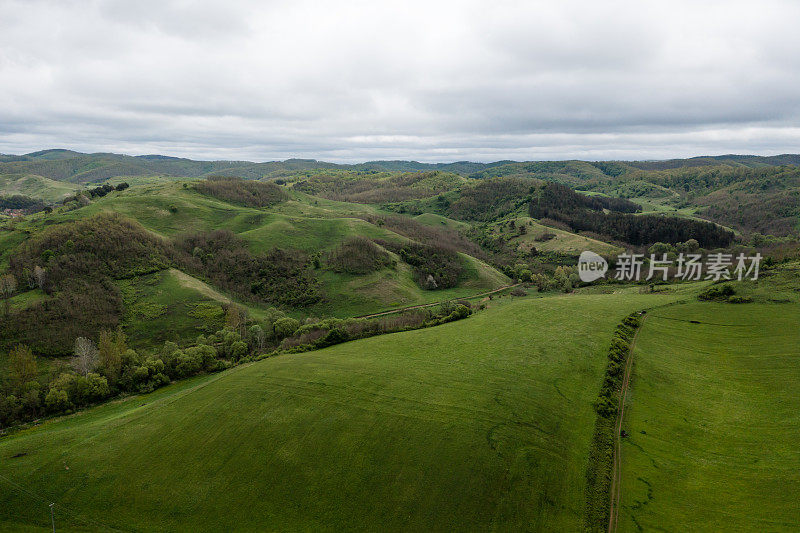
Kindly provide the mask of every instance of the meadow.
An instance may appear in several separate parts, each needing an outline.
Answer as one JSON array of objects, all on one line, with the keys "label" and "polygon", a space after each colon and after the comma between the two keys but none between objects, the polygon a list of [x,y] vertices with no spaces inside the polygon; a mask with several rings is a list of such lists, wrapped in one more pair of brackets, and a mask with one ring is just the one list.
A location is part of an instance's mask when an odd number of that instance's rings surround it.
[{"label": "meadow", "polygon": [[797,531],[800,527],[800,451],[797,444],[800,431],[800,309],[796,303],[759,303],[740,305],[713,303],[693,303],[657,309],[649,314],[638,337],[634,354],[635,369],[623,427],[630,435],[622,441],[622,502],[618,531]]},{"label": "meadow", "polygon": [[489,308],[467,319],[433,328],[375,337],[302,354],[278,356],[166,387],[148,396],[131,397],[46,423],[0,440],[0,520],[7,531],[50,527],[47,502],[54,500],[59,530],[265,530],[508,530],[575,531],[582,528],[587,451],[595,416],[591,403],[602,380],[608,344],[615,324],[631,311],[675,301],[680,295],[623,294],[619,295],[574,295],[494,299]]}]

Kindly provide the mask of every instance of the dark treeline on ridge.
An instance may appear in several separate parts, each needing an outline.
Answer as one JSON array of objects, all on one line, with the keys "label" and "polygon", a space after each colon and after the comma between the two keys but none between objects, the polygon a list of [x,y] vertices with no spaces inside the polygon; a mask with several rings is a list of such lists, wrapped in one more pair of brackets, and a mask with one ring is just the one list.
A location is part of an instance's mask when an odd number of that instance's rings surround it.
[{"label": "dark treeline on ridge", "polygon": [[[587,231],[607,236],[615,240],[638,246],[648,245],[657,242],[675,243],[695,239],[705,248],[727,247],[733,240],[734,233],[712,223],[682,218],[651,215],[637,215],[631,214],[638,206],[630,201],[610,198],[588,197],[575,192],[568,187],[553,183],[548,183],[539,188],[530,200],[529,213],[533,218],[554,220],[565,224],[573,231]],[[612,211],[607,213],[601,210],[608,209]]]}]

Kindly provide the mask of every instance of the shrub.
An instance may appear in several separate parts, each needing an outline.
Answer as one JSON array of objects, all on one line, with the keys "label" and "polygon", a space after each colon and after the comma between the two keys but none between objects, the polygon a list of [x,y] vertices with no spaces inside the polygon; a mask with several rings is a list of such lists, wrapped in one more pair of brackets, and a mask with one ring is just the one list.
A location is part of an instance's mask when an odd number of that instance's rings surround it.
[{"label": "shrub", "polygon": [[288,317],[278,319],[274,323],[274,327],[275,335],[280,338],[285,338],[294,334],[300,326],[300,322],[294,318]]},{"label": "shrub", "polygon": [[56,413],[68,410],[72,408],[72,405],[69,399],[68,393],[64,390],[51,388],[45,398],[45,406],[49,412]]},{"label": "shrub", "polygon": [[246,342],[240,340],[232,343],[230,350],[230,357],[234,360],[238,360],[246,356],[248,352],[248,346]]},{"label": "shrub", "polygon": [[104,399],[110,395],[110,389],[108,384],[106,378],[95,373],[89,373],[85,376],[77,376],[72,383],[70,398],[75,405],[83,405],[99,401]]},{"label": "shrub", "polygon": [[721,285],[714,285],[699,294],[698,299],[708,301],[719,300],[727,300],[735,294],[735,290],[731,284],[723,284]]}]

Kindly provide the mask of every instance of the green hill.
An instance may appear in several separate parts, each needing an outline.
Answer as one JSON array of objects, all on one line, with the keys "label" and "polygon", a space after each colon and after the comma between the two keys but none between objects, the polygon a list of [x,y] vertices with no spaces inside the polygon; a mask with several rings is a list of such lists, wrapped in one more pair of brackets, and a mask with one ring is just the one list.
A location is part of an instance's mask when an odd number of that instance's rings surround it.
[{"label": "green hill", "polygon": [[58,530],[115,528],[177,530],[263,529],[302,530],[451,530],[477,529],[575,531],[582,527],[586,456],[595,416],[591,404],[601,382],[613,326],[630,311],[675,300],[671,295],[568,296],[518,299],[497,303],[468,319],[434,328],[371,338],[305,354],[280,356],[168,387],[153,394],[104,405],[0,440],[0,517],[5,528],[49,527],[48,502],[55,501]]},{"label": "green hill", "polygon": [[[285,308],[292,316],[329,316],[346,317],[368,314],[396,307],[423,304],[485,292],[509,284],[508,278],[484,262],[462,253],[463,273],[456,287],[437,291],[423,290],[416,282],[411,267],[395,256],[395,264],[365,275],[353,275],[331,271],[324,261],[325,255],[351,237],[361,237],[398,242],[408,241],[409,237],[364,219],[379,212],[371,206],[321,199],[288,189],[285,201],[263,208],[247,207],[199,193],[190,182],[162,180],[134,185],[123,191],[114,191],[78,209],[61,208],[48,215],[37,215],[17,224],[14,230],[0,231],[0,255],[6,262],[13,250],[26,238],[33,238],[46,228],[85,220],[104,213],[118,214],[136,221],[162,239],[176,239],[188,233],[228,230],[244,242],[253,254],[268,253],[275,248],[299,251],[322,259],[310,274],[319,281],[321,300],[308,306]],[[121,322],[138,346],[156,345],[166,340],[187,339],[209,329],[211,324],[204,324],[205,315],[193,312],[197,305],[218,305],[191,288],[183,287],[168,276],[147,272],[147,276],[119,281],[123,309]],[[213,287],[228,299],[247,309],[251,317],[258,319],[271,304],[250,300],[242,294],[236,295],[220,287]],[[147,329],[158,332],[147,341]],[[185,272],[195,277],[203,277],[197,272]],[[19,302],[34,302],[29,299],[15,298]],[[408,218],[409,227],[413,229],[415,222]]]}]

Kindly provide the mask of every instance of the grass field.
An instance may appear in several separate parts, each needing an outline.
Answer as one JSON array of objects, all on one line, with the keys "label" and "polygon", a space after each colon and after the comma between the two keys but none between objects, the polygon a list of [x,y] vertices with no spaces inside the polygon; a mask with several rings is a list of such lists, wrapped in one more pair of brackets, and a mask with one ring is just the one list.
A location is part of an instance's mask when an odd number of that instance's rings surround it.
[{"label": "grass field", "polygon": [[73,529],[103,530],[102,524],[128,530],[425,530],[491,530],[577,531],[582,525],[586,456],[595,416],[591,405],[601,382],[613,326],[630,311],[676,300],[676,295],[575,295],[495,299],[490,308],[467,319],[433,328],[371,338],[304,354],[280,356],[171,386],[150,395],[110,403],[0,440],[0,529],[49,528],[48,501],[56,501],[58,531]]},{"label": "grass field", "polygon": [[800,307],[796,304],[730,304],[694,303],[656,310],[649,315],[636,341],[634,374],[624,427],[631,437],[622,440],[622,504],[619,531],[800,531],[800,440]]}]

